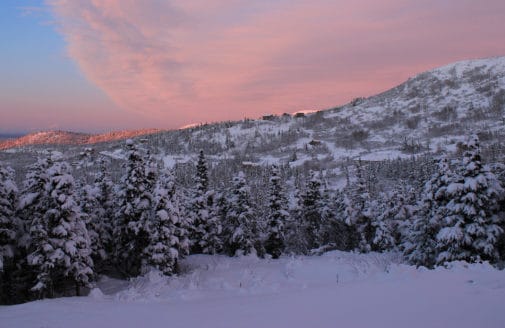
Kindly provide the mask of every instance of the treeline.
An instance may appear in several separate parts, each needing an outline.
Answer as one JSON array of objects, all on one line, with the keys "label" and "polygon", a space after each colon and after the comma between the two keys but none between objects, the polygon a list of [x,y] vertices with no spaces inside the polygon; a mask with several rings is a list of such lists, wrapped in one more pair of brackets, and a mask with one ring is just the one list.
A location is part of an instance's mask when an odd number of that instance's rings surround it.
[{"label": "treeline", "polygon": [[[0,166],[0,301],[5,304],[16,303],[39,298],[81,294],[81,287],[90,288],[99,274],[124,277],[135,277],[154,267],[168,275],[179,273],[179,260],[189,254],[226,254],[230,256],[253,254],[263,257],[277,258],[284,254],[319,254],[329,250],[370,251],[401,251],[409,263],[430,267],[457,260],[498,263],[504,259],[505,206],[503,184],[503,166],[495,163],[492,170],[482,163],[478,138],[474,135],[460,147],[463,151],[461,159],[451,160],[444,158],[410,162],[410,171],[394,169],[396,164],[358,163],[342,168],[348,180],[343,188],[331,187],[322,172],[309,170],[306,177],[294,176],[288,180],[287,166],[270,166],[266,181],[251,181],[242,171],[235,175],[230,183],[210,183],[209,178],[219,167],[210,168],[201,150],[190,186],[177,184],[176,173],[157,162],[148,150],[130,140],[126,144],[126,156],[119,181],[113,183],[108,160],[101,156],[95,166],[94,181],[85,184],[85,179],[74,180],[69,163],[49,157],[40,159],[30,167],[20,189],[16,186],[14,170]],[[391,178],[392,184],[381,181]]]}]

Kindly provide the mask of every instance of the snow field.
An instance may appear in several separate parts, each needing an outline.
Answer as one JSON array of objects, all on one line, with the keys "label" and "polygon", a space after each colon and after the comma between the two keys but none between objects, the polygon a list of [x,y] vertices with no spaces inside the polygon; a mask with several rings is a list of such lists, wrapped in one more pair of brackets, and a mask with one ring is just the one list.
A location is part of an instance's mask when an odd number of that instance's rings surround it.
[{"label": "snow field", "polygon": [[154,271],[128,282],[103,277],[89,296],[37,301],[21,305],[0,307],[0,327],[74,328],[127,327],[291,327],[465,327],[503,327],[505,322],[503,303],[505,296],[505,273],[487,264],[452,263],[449,267],[427,270],[401,264],[396,254],[356,254],[335,251],[321,256],[282,257],[278,260],[259,259],[253,256],[234,258],[198,255],[188,257],[182,264],[183,274],[177,277],[165,277]]}]

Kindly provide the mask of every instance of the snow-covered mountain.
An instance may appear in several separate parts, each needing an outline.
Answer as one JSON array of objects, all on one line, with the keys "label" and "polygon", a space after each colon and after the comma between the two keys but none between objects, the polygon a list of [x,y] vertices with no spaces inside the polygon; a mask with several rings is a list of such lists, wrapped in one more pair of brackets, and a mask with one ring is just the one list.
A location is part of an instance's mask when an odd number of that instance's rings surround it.
[{"label": "snow-covered mountain", "polygon": [[478,133],[484,148],[500,148],[505,135],[505,57],[490,58],[458,62],[417,75],[402,84],[376,96],[356,99],[346,105],[307,114],[302,113],[277,115],[266,115],[261,118],[202,125],[179,130],[163,131],[146,135],[149,131],[102,136],[93,136],[64,133],[41,133],[0,144],[0,148],[17,147],[25,145],[46,143],[57,144],[87,144],[95,142],[112,141],[96,146],[98,150],[120,157],[121,142],[113,141],[142,134],[143,141],[153,148],[153,153],[162,154],[167,164],[194,158],[200,149],[213,156],[212,160],[236,158],[251,165],[288,162],[293,166],[316,160],[330,163],[335,168],[342,159],[375,160],[410,156],[418,153],[456,150],[459,142],[470,133]]},{"label": "snow-covered mountain", "polygon": [[119,140],[160,132],[160,129],[144,129],[142,130],[122,131],[118,131],[100,134],[90,134],[62,131],[46,131],[31,133],[18,138],[5,138],[9,140],[0,141],[0,150],[31,145],[71,145],[92,144]]},{"label": "snow-covered mountain", "polygon": [[457,149],[458,142],[470,133],[478,133],[484,147],[499,146],[505,135],[505,57],[492,58],[459,62],[423,73],[388,91],[372,97],[357,99],[343,106],[308,114],[299,113],[294,115],[266,115],[260,119],[204,125],[183,130],[163,132],[146,137],[149,143],[161,153],[175,156],[175,161],[188,155],[195,157],[200,148],[214,155],[216,160],[224,158],[239,158],[246,162],[254,164],[265,164],[276,162],[300,165],[314,160],[332,162],[335,166],[340,161],[347,158],[370,160],[404,157],[409,157],[413,154],[429,151],[433,152]]},{"label": "snow-covered mountain", "polygon": [[481,140],[490,143],[501,141],[505,131],[503,112],[505,108],[505,56],[487,59],[464,61],[423,73],[388,91],[372,97],[356,99],[347,105],[305,115],[285,116],[266,116],[261,120],[205,126],[187,132],[194,148],[215,149],[217,153],[232,154],[240,150],[252,157],[252,161],[289,161],[296,158],[301,162],[315,157],[321,159],[331,157],[337,160],[346,157],[368,159],[378,159],[405,156],[425,151],[453,150],[464,135],[473,132],[480,134]]}]

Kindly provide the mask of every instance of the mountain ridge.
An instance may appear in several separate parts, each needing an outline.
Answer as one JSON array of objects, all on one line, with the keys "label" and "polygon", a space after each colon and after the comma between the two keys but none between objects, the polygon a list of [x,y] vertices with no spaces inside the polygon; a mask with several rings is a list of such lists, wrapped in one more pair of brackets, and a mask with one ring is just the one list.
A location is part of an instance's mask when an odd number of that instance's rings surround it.
[{"label": "mountain ridge", "polygon": [[0,141],[0,150],[31,145],[83,145],[114,141],[151,134],[163,131],[162,129],[140,129],[138,130],[131,130],[115,131],[97,134],[92,134],[59,130],[53,130],[34,132],[17,138]]}]

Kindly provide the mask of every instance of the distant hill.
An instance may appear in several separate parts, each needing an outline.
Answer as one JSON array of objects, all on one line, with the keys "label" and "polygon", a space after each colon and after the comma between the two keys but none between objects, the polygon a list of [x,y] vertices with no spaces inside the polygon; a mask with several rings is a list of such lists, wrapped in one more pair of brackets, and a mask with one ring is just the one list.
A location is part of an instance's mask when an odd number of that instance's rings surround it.
[{"label": "distant hill", "polygon": [[[89,134],[64,131],[45,131],[32,133],[12,139],[16,135],[4,135],[7,140],[0,141],[0,150],[31,145],[80,145],[114,141],[124,139],[160,132],[162,130],[156,129],[146,129],[142,130],[122,131],[109,132],[102,134]],[[0,139],[4,136],[0,134]]]}]

